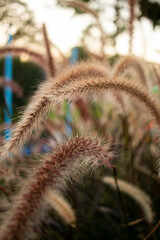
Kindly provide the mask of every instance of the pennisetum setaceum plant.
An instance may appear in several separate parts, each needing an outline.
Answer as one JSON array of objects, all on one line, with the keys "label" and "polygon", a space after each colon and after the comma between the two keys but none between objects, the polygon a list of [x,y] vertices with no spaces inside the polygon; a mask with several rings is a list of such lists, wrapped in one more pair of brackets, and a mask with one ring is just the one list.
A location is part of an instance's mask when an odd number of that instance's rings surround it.
[{"label": "pennisetum setaceum plant", "polygon": [[[0,192],[2,196],[0,211],[0,240],[55,239],[79,239],[87,236],[91,239],[89,232],[92,228],[92,238],[96,232],[96,228],[100,229],[98,236],[102,239],[107,238],[103,236],[104,227],[109,239],[140,239],[139,236],[147,240],[146,233],[150,232],[148,236],[154,235],[154,240],[159,240],[155,233],[159,225],[157,221],[159,209],[156,209],[158,194],[157,188],[159,181],[154,170],[154,162],[150,160],[156,152],[156,148],[159,144],[160,110],[159,101],[149,87],[148,78],[154,75],[159,85],[159,66],[153,67],[154,73],[146,68],[143,60],[133,56],[133,41],[136,0],[128,0],[129,13],[129,56],[118,59],[112,67],[107,59],[105,59],[105,49],[106,35],[101,24],[100,17],[97,11],[92,9],[86,2],[78,1],[60,0],[63,4],[75,7],[93,16],[100,33],[100,55],[88,52],[91,57],[94,56],[98,61],[87,60],[77,63],[73,66],[66,66],[67,62],[62,53],[62,58],[66,61],[65,66],[60,66],[53,55],[51,47],[53,45],[49,39],[45,23],[42,27],[44,45],[44,54],[26,48],[12,46],[0,48],[0,56],[12,55],[17,56],[25,53],[46,72],[46,79],[39,85],[17,123],[12,124],[10,141],[1,141],[0,152]],[[70,138],[65,136],[63,108],[64,102],[72,103],[73,124],[75,131]],[[0,87],[9,86],[20,98],[23,92],[19,85],[14,81],[10,84],[0,77]],[[33,152],[25,157],[24,150],[28,142],[33,143]],[[47,131],[50,138],[37,140],[41,134],[45,135]],[[96,175],[89,181],[87,173],[91,173],[96,170]],[[84,176],[86,189],[78,184]],[[157,153],[157,171],[160,176],[159,156]],[[103,170],[106,176],[101,176]],[[1,213],[6,212],[1,219]],[[77,227],[74,234],[73,227]],[[52,122],[55,121],[54,128]],[[115,158],[119,160],[113,162]]]},{"label": "pennisetum setaceum plant", "polygon": [[22,116],[22,118],[17,125],[13,130],[11,139],[3,147],[3,152],[1,156],[4,160],[11,153],[16,153],[16,151],[21,149],[21,148],[31,135],[33,130],[36,128],[38,129],[38,125],[43,119],[46,113],[50,108],[53,103],[57,104],[66,100],[70,102],[75,101],[80,97],[88,93],[97,94],[106,91],[116,91],[124,93],[132,97],[136,98],[146,106],[158,125],[160,125],[160,113],[158,104],[147,91],[140,86],[134,82],[129,81],[125,78],[119,77],[115,78],[107,77],[107,73],[101,68],[92,64],[86,64],[81,63],[74,67],[73,67],[53,80],[50,78],[41,85],[36,93],[33,97],[30,103]]},{"label": "pennisetum setaceum plant", "polygon": [[61,143],[54,151],[54,152],[44,156],[44,158],[41,163],[33,172],[29,178],[24,185],[20,195],[15,199],[13,207],[1,228],[0,239],[25,239],[31,236],[33,230],[29,227],[36,221],[40,221],[39,211],[43,209],[44,199],[45,194],[48,188],[52,187],[55,191],[59,186],[65,188],[66,182],[70,180],[70,178],[76,180],[81,172],[89,171],[87,169],[93,169],[103,163],[111,167],[109,159],[107,155],[108,145],[103,146],[98,140],[82,137],[77,137],[74,139],[70,140],[63,144]]},{"label": "pennisetum setaceum plant", "polygon": [[[64,188],[68,179],[78,179],[79,171],[83,171],[100,165],[100,163],[105,163],[110,166],[109,157],[107,161],[107,150],[108,146],[103,146],[97,141],[83,137],[78,137],[63,144],[62,143],[49,154],[44,156],[40,165],[35,168],[28,178],[23,187],[19,196],[14,200],[14,204],[2,226],[1,230],[0,239],[26,239],[33,234],[33,228],[30,227],[37,218],[37,222],[39,222],[41,218],[38,214],[40,208],[43,209],[44,197],[48,189],[52,187],[56,191],[59,186]],[[48,111],[52,103],[57,104],[66,100],[70,102],[75,101],[81,96],[85,96],[89,93],[96,94],[106,91],[116,91],[136,98],[146,106],[158,125],[160,125],[160,113],[158,104],[146,90],[139,86],[134,82],[128,81],[126,78],[120,77],[115,78],[109,77],[103,67],[98,67],[94,64],[86,64],[81,63],[65,72],[59,76],[55,77],[54,82],[51,78],[41,85],[31,101],[26,111],[17,125],[13,130],[11,139],[3,147],[3,151],[1,155],[1,159],[7,159],[9,155],[17,152],[31,135],[36,126],[37,130],[38,123],[44,119],[45,112]]]}]

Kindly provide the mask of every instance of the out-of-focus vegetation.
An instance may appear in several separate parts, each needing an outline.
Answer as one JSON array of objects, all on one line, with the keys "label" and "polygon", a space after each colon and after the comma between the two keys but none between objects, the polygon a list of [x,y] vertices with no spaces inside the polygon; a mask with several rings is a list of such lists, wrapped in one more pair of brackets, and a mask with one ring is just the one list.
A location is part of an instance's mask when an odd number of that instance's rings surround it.
[{"label": "out-of-focus vegetation", "polygon": [[40,29],[38,23],[35,22],[34,17],[34,13],[29,9],[27,5],[24,1],[12,0],[1,0],[0,3],[0,16],[1,26],[7,27],[8,25],[11,29],[10,31],[14,36],[13,41],[19,40],[23,38],[24,43],[25,42],[36,42],[36,43],[40,41],[39,36],[40,38]]}]

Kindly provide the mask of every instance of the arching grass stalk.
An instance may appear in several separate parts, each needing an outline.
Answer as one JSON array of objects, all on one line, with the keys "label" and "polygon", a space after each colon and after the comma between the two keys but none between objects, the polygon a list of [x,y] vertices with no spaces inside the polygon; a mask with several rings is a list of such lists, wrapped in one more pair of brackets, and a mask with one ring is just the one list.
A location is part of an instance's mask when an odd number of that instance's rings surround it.
[{"label": "arching grass stalk", "polygon": [[65,224],[71,225],[73,227],[77,226],[76,225],[76,219],[75,212],[71,206],[68,202],[62,195],[61,193],[57,191],[52,191],[51,189],[49,190],[48,190],[45,197],[46,197],[46,200],[49,204],[61,218]]},{"label": "arching grass stalk", "polygon": [[46,64],[46,60],[44,59],[42,55],[34,51],[27,48],[21,47],[15,47],[8,46],[0,48],[0,57],[5,56],[8,54],[11,54],[15,56],[19,56],[24,53],[25,54],[26,54],[35,62],[43,69],[47,72]]},{"label": "arching grass stalk", "polygon": [[100,165],[105,165],[111,166],[108,156],[107,156],[109,148],[107,144],[103,145],[99,140],[89,138],[79,137],[75,137],[77,138],[67,141],[65,144],[61,143],[50,154],[44,156],[42,160],[40,165],[35,168],[32,172],[31,176],[27,179],[19,196],[14,200],[13,206],[1,228],[0,235],[0,240],[24,240],[28,238],[28,237],[32,238],[32,231],[34,223],[38,223],[43,215],[42,211],[45,203],[44,198],[48,188],[52,188],[55,190],[59,188],[65,188],[67,184],[67,181],[78,180],[82,172],[83,174],[92,168],[92,170]]},{"label": "arching grass stalk", "polygon": [[23,94],[23,90],[22,88],[16,81],[12,80],[11,82],[5,81],[5,78],[4,77],[0,77],[0,87],[8,86],[11,87],[12,90],[18,98],[22,98]]},{"label": "arching grass stalk", "polygon": [[139,79],[142,85],[143,84],[147,89],[147,82],[145,72],[141,62],[140,61],[140,60],[135,57],[131,56],[126,56],[128,57],[125,57],[121,59],[116,63],[115,68],[113,75],[114,77],[118,77],[119,75],[124,73],[127,68],[130,67],[137,72],[137,73],[139,77]]},{"label": "arching grass stalk", "polygon": [[141,86],[124,78],[109,78],[105,72],[97,66],[91,65],[81,64],[76,67],[67,70],[69,71],[56,77],[53,83],[50,79],[41,85],[39,89],[33,97],[28,107],[24,113],[21,120],[13,130],[11,139],[5,144],[3,148],[3,152],[1,155],[2,159],[6,158],[10,153],[14,153],[21,148],[31,135],[33,130],[37,128],[39,124],[43,119],[46,113],[50,107],[52,103],[60,103],[65,100],[71,102],[73,102],[83,96],[89,96],[102,93],[107,90],[107,91],[112,92],[118,91],[119,93],[123,93],[132,97],[134,97],[146,106],[150,113],[153,117],[158,125],[160,126],[160,110],[159,105],[147,91]]},{"label": "arching grass stalk", "polygon": [[49,79],[40,85],[40,87],[32,98],[27,108],[24,112],[21,119],[12,131],[12,135],[11,140],[7,142],[3,148],[3,152],[0,157],[4,159],[8,157],[10,153],[16,153],[24,145],[31,135],[34,129],[38,129],[39,123],[43,120],[46,115],[46,112],[50,109],[51,105],[54,101],[50,100],[50,95],[55,89],[62,88],[70,82],[77,82],[77,81],[81,82],[89,76],[94,78],[99,76],[103,77],[107,76],[107,74],[103,67],[98,64],[97,65],[93,64],[81,63],[76,66],[69,68],[67,72],[58,76],[53,79]]},{"label": "arching grass stalk", "polygon": [[81,82],[74,82],[64,86],[63,88],[59,88],[55,89],[53,93],[50,96],[51,101],[54,101],[58,103],[63,101],[66,100],[70,101],[74,101],[80,96],[87,96],[88,93],[97,94],[98,94],[105,91],[105,90],[113,92],[114,91],[122,92],[132,97],[134,97],[146,106],[152,116],[155,120],[158,125],[160,126],[160,110],[159,106],[157,102],[141,85],[137,85],[136,83],[128,81],[128,79],[121,77],[117,78],[113,78],[97,77],[93,78],[89,77]]},{"label": "arching grass stalk", "polygon": [[[125,181],[120,179],[117,179],[117,183],[120,190],[120,191],[125,193],[135,200],[140,206],[143,211],[146,221],[150,224],[152,223],[154,218],[154,214],[151,205],[152,207],[152,202],[149,196],[144,192],[140,189]],[[111,188],[116,189],[117,189],[117,187],[113,178],[111,177],[105,176],[107,177],[103,177],[102,181],[104,182],[102,183],[109,185]]]}]

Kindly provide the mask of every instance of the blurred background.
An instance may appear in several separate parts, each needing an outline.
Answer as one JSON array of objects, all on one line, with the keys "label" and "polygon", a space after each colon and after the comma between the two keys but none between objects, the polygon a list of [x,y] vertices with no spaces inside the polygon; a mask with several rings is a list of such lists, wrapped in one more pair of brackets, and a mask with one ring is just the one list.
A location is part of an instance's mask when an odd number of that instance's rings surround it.
[{"label": "blurred background", "polygon": [[[35,44],[41,46],[43,39],[41,32],[41,24],[45,22],[50,39],[64,54],[69,55],[70,49],[74,46],[86,44],[88,48],[94,44],[96,53],[99,51],[99,41],[100,33],[96,27],[96,20],[92,15],[88,14],[81,10],[77,10],[74,6],[67,5],[62,1],[45,0],[37,1],[26,0],[22,2],[18,1],[1,1],[1,29],[0,42],[1,46],[6,45],[8,31],[14,35],[13,41],[18,44]],[[105,52],[110,56],[114,56],[115,54],[126,55],[128,54],[128,42],[129,38],[127,28],[128,30],[129,9],[128,2],[124,0],[99,0],[95,1],[91,0],[82,1],[82,2],[88,3],[91,8],[95,10],[98,14],[106,36]],[[135,54],[150,61],[160,61],[159,50],[159,24],[159,1],[139,0],[135,10],[136,19],[134,23],[134,45],[133,49]]]}]

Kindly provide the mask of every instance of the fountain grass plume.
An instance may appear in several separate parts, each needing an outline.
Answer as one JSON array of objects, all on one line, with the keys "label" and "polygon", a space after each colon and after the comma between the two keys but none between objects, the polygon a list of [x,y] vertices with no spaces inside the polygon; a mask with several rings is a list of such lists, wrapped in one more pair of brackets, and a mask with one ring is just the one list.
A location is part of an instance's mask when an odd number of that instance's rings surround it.
[{"label": "fountain grass plume", "polygon": [[0,156],[1,159],[5,159],[10,156],[11,153],[16,153],[26,142],[32,134],[33,130],[38,129],[39,125],[46,115],[46,113],[50,108],[53,102],[50,96],[54,90],[62,88],[69,83],[79,81],[81,82],[90,75],[91,78],[103,76],[103,77],[107,76],[106,70],[102,66],[98,64],[94,64],[80,63],[70,68],[64,73],[54,78],[54,80],[50,79],[41,84],[39,88],[35,94],[32,98],[28,106],[24,112],[20,120],[15,126],[12,130],[12,136],[10,140],[4,144],[2,152]]},{"label": "fountain grass plume", "polygon": [[65,143],[60,143],[51,153],[44,156],[40,164],[34,169],[33,169],[31,174],[25,182],[21,191],[20,195],[16,197],[16,198],[9,213],[1,227],[0,234],[0,240],[24,240],[28,238],[33,239],[31,234],[35,223],[37,224],[43,216],[43,207],[45,203],[44,198],[47,191],[51,188],[54,190],[58,190],[60,188],[65,188],[68,182],[78,181],[82,173],[86,173],[89,169],[93,170],[97,167],[101,165],[106,165],[111,167],[110,163],[110,159],[108,156],[109,146],[108,144],[104,145],[99,139],[95,139],[82,137],[76,137],[76,138],[69,140]]},{"label": "fountain grass plume", "polygon": [[59,75],[55,80],[54,84],[55,88],[59,88],[63,87],[68,84],[74,82],[79,82],[83,81],[83,79],[90,77],[92,78],[97,77],[107,77],[108,75],[108,71],[107,73],[106,68],[102,63],[96,62],[89,62],[85,61],[87,62],[81,62],[75,65],[73,65],[67,69],[66,70],[66,71]]},{"label": "fountain grass plume", "polygon": [[[25,111],[22,118],[20,122],[17,123],[11,131],[12,131],[12,136],[10,140],[6,142],[5,142],[3,150],[1,149],[2,154],[1,155],[1,159],[6,158],[11,155],[9,154],[12,153],[16,153],[17,151],[15,150],[20,150],[24,143],[28,140],[28,136],[31,136],[33,129],[37,129],[42,119],[46,112],[46,108],[48,111],[50,108],[50,102],[47,95],[48,93],[48,88],[44,89],[44,88],[38,90],[36,95],[32,97],[31,103]],[[5,153],[4,149],[5,147],[6,151]],[[9,151],[8,153],[6,152]]]},{"label": "fountain grass plume", "polygon": [[15,56],[19,56],[24,53],[25,54],[26,54],[36,63],[43,69],[47,72],[47,70],[46,61],[42,55],[43,54],[40,54],[34,51],[27,48],[21,47],[5,46],[7,47],[4,47],[0,48],[0,57],[5,56],[9,54],[11,54]]},{"label": "fountain grass plume", "polygon": [[[153,224],[154,215],[153,211],[151,205],[152,207],[152,202],[149,196],[143,191],[135,186],[123,180],[119,179],[117,179],[117,181],[120,191],[125,193],[135,200],[140,206],[144,214],[146,221],[151,224],[152,222]],[[103,183],[108,185],[112,188],[116,190],[116,186],[115,181],[113,177],[111,177],[105,176],[107,177],[103,177],[102,180]]]},{"label": "fountain grass plume", "polygon": [[45,24],[43,24],[43,28],[42,26],[44,41],[47,55],[48,71],[50,72],[50,76],[53,77],[54,77],[56,72],[53,59],[50,48],[50,44],[47,33]]},{"label": "fountain grass plume", "polygon": [[46,200],[49,204],[61,218],[64,223],[72,226],[73,227],[77,226],[76,225],[76,219],[75,212],[71,206],[68,202],[62,195],[60,192],[56,191],[54,191],[50,189],[51,190],[48,190],[45,197],[46,197]]},{"label": "fountain grass plume", "polygon": [[22,147],[24,143],[28,140],[31,135],[32,131],[37,128],[39,124],[44,118],[46,113],[50,107],[52,103],[58,104],[66,100],[70,102],[74,102],[82,96],[90,96],[96,94],[100,94],[106,90],[112,92],[118,91],[136,98],[146,106],[158,125],[160,126],[160,110],[159,105],[155,99],[140,85],[137,85],[135,82],[129,81],[125,78],[121,77],[117,78],[113,78],[107,77],[106,72],[100,69],[97,64],[96,66],[90,64],[88,65],[85,63],[81,63],[74,67],[70,68],[67,72],[56,77],[53,82],[51,79],[41,84],[39,89],[33,97],[31,101],[19,122],[13,130],[11,139],[3,146],[3,151],[0,158],[4,159],[8,157],[10,153],[14,153]]},{"label": "fountain grass plume", "polygon": [[115,77],[119,76],[119,75],[124,73],[127,68],[130,67],[137,72],[137,73],[139,77],[139,81],[140,79],[141,84],[147,87],[147,82],[145,72],[140,60],[135,57],[131,56],[127,56],[123,58],[118,61],[115,67],[113,75]]},{"label": "fountain grass plume", "polygon": [[[137,73],[139,77],[139,80],[143,86],[144,85],[147,89],[147,82],[145,74],[144,69],[140,61],[140,60],[135,57],[131,56],[127,56],[121,59],[117,62],[113,73],[113,77],[117,77],[121,74],[123,75],[125,71],[126,71],[128,67],[132,67],[132,70],[135,70]],[[123,99],[121,95],[117,94],[117,100],[122,108],[125,113],[125,108]]]},{"label": "fountain grass plume", "polygon": [[15,81],[13,80],[10,82],[6,81],[4,77],[0,77],[0,87],[4,87],[7,86],[11,88],[13,92],[14,94],[15,92],[15,94],[18,98],[22,98],[23,96],[23,90],[21,86]]},{"label": "fountain grass plume", "polygon": [[160,110],[158,102],[144,89],[142,85],[138,85],[134,82],[130,81],[128,81],[128,79],[122,77],[114,78],[98,77],[92,78],[94,77],[89,77],[80,82],[74,82],[64,86],[63,88],[58,88],[54,90],[50,96],[51,101],[59,103],[64,101],[65,100],[69,101],[70,102],[75,101],[81,96],[88,96],[96,94],[100,94],[106,90],[111,92],[116,91],[121,93],[122,92],[132,97],[134,97],[142,103],[147,107],[150,113],[155,120],[159,127],[160,125]]}]

